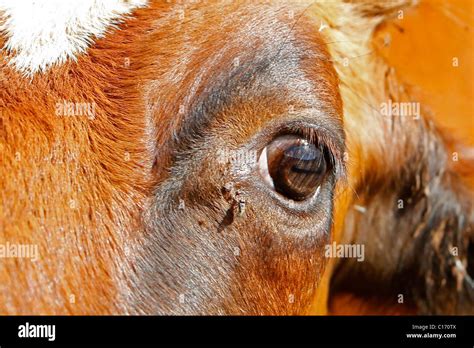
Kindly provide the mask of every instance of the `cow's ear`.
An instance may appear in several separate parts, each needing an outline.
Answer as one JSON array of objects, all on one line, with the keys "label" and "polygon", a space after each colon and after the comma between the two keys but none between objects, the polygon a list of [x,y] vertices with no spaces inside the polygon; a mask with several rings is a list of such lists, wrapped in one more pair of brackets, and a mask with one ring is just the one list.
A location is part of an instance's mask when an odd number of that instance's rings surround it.
[{"label": "cow's ear", "polygon": [[412,7],[418,4],[419,0],[351,0],[346,0],[346,3],[352,4],[354,11],[364,17],[377,17],[386,18],[390,17],[395,16],[405,9]]}]

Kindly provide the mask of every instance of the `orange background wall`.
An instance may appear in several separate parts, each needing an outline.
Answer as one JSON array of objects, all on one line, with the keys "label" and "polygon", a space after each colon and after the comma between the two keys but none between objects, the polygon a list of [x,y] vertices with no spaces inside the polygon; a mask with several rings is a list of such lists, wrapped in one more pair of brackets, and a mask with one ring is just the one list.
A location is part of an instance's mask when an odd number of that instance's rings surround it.
[{"label": "orange background wall", "polygon": [[[433,116],[439,124],[452,130],[453,134],[460,137],[467,143],[474,146],[474,44],[474,0],[422,0],[418,6],[411,10],[406,10],[402,19],[395,19],[380,28],[375,38],[376,42],[382,42],[382,38],[388,33],[391,37],[391,43],[387,48],[379,45],[379,51],[391,66],[395,67],[398,75],[404,82],[414,86],[415,93],[422,105],[428,105],[433,112]],[[458,58],[459,66],[454,68],[452,64],[454,56]]]}]

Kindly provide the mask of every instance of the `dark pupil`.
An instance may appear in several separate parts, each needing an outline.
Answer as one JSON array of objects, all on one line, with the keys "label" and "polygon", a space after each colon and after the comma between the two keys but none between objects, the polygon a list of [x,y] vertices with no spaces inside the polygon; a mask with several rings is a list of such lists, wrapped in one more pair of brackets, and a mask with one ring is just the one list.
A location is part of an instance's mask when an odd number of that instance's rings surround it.
[{"label": "dark pupil", "polygon": [[314,194],[317,188],[321,183],[327,169],[323,151],[311,143],[303,143],[288,146],[284,148],[279,147],[273,155],[272,160],[269,156],[269,173],[274,182],[275,188],[278,192],[294,200],[303,200]]}]

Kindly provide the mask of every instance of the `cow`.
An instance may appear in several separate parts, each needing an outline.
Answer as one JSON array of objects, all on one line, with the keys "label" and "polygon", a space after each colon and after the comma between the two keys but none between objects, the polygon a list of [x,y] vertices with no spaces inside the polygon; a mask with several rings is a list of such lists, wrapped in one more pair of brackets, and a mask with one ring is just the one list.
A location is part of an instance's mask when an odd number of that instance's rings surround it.
[{"label": "cow", "polygon": [[[0,313],[5,314],[137,314],[286,315],[330,312],[329,304],[332,294],[344,290],[373,298],[404,313],[453,314],[474,313],[474,272],[473,193],[469,181],[473,163],[462,146],[425,114],[383,59],[369,53],[374,31],[382,22],[415,3],[411,1],[225,1],[65,0],[42,2],[0,1],[0,147],[1,155],[0,212]],[[359,245],[358,258],[332,259],[327,253],[338,253],[338,244]],[[452,152],[459,153],[459,162],[451,161]]]}]

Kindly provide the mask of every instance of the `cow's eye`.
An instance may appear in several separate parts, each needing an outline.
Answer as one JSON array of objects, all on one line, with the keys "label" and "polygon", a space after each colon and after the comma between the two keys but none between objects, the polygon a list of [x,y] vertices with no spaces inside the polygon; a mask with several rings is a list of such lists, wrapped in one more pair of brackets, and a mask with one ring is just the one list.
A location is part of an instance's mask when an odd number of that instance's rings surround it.
[{"label": "cow's eye", "polygon": [[310,142],[306,139],[302,137],[294,135],[285,135],[277,138],[264,148],[259,159],[259,170],[265,181],[276,191],[280,194],[289,199],[297,201],[302,201],[311,197],[318,191],[329,169],[329,164],[326,159],[324,149]]}]

